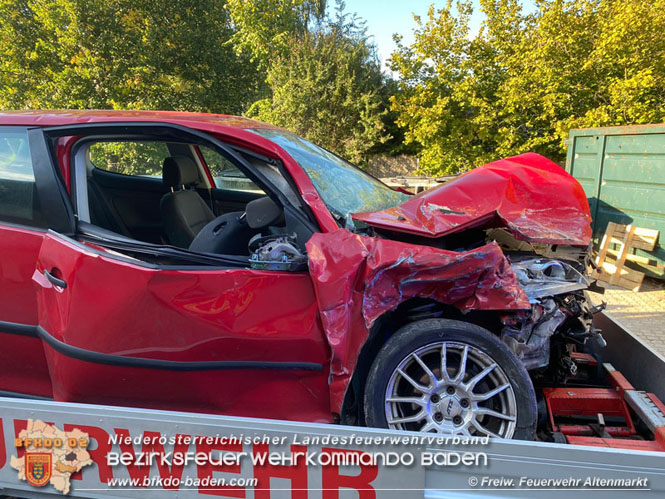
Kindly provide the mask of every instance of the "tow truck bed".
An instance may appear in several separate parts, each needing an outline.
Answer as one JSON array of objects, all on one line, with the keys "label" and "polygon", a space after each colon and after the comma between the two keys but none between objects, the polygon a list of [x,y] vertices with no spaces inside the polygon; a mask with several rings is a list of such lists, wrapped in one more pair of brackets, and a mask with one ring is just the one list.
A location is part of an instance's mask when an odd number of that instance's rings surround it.
[{"label": "tow truck bed", "polygon": [[[11,467],[12,456],[21,455],[13,440],[29,419],[46,421],[65,431],[80,428],[94,441],[88,448],[94,464],[71,476],[71,497],[190,497],[204,495],[247,498],[278,497],[322,498],[343,497],[528,497],[537,483],[539,497],[561,497],[561,487],[575,495],[601,489],[604,497],[625,497],[627,492],[648,491],[657,496],[665,496],[665,455],[639,444],[631,448],[616,448],[611,441],[620,439],[562,433],[569,443],[532,442],[501,440],[456,445],[452,442],[426,441],[423,434],[333,425],[291,422],[9,398],[0,398],[0,491],[7,495],[21,497],[41,497],[61,495],[52,485],[36,488],[17,478],[17,471]],[[636,426],[649,428],[660,439],[658,427],[648,426],[658,423],[662,406],[645,404],[644,395],[625,383],[631,383],[662,398],[665,361],[605,314],[596,319],[608,342],[605,360],[614,364],[620,399],[626,401],[632,419],[639,416]],[[246,454],[237,466],[215,466],[190,462],[183,466],[153,464],[150,468],[108,463],[107,452],[129,452],[135,456],[144,451],[169,452],[177,450],[177,444],[119,443],[118,435],[130,437],[187,435],[214,438],[212,445],[203,439],[191,441],[184,449],[198,452],[203,449]],[[413,455],[414,464],[341,465],[317,463],[306,465],[280,466],[255,463],[255,456],[270,451],[289,453],[297,450],[322,455],[339,449],[352,454],[392,453],[397,456]],[[121,486],[111,480],[142,479],[146,477],[178,477],[182,480],[176,490],[166,490],[163,484],[146,483]],[[187,486],[189,482],[206,477],[251,480],[237,488]],[[455,452],[471,456],[471,465],[453,464],[449,459]],[[277,439],[268,444],[251,440],[266,437]],[[231,444],[230,436],[248,439]],[[602,447],[597,440],[609,440]]]}]

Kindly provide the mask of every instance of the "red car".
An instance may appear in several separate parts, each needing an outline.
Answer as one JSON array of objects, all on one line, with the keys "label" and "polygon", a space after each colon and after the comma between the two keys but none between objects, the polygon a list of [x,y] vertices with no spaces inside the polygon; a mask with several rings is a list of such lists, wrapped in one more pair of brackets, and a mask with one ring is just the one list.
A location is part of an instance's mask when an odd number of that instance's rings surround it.
[{"label": "red car", "polygon": [[0,114],[0,390],[7,395],[305,421],[346,423],[453,434],[532,438],[536,428],[538,387],[567,379],[573,369],[571,351],[600,338],[590,325],[591,312],[582,293],[590,284],[582,274],[591,234],[588,203],[582,187],[559,166],[534,153],[487,164],[435,189],[416,196],[393,190],[335,155],[287,131],[240,117],[169,112],[29,111]]}]

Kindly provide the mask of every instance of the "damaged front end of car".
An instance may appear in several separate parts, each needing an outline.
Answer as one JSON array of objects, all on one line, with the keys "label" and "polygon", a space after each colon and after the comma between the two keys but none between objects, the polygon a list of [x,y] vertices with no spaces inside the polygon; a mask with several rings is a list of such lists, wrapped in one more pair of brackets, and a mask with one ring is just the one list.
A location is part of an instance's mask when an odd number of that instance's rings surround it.
[{"label": "damaged front end of car", "polygon": [[497,161],[471,171],[446,184],[414,197],[395,207],[372,213],[354,214],[355,223],[366,223],[377,236],[448,250],[467,251],[482,244],[495,243],[501,248],[530,304],[529,310],[508,310],[500,314],[501,331],[494,331],[531,373],[545,371],[553,382],[561,382],[575,374],[575,363],[571,361],[570,352],[590,342],[599,347],[604,346],[604,339],[592,324],[592,316],[603,308],[592,307],[585,292],[591,288],[602,293],[586,276],[590,263],[591,219],[586,194],[578,182],[558,165],[537,154],[530,153]]},{"label": "damaged front end of car", "polygon": [[531,304],[531,310],[502,315],[501,321],[504,326],[500,338],[519,359],[528,371],[543,370],[550,380],[556,383],[565,382],[568,378],[576,375],[576,365],[570,356],[571,346],[581,347],[589,342],[598,348],[606,345],[599,330],[595,329],[592,323],[593,315],[601,310],[603,306],[595,307],[590,304],[585,292],[595,284],[586,278],[584,274],[571,263],[550,258],[527,256],[515,256],[510,259],[512,268],[520,285],[525,292]]},{"label": "damaged front end of car", "polygon": [[[314,235],[307,244],[308,266],[315,287],[321,318],[331,350],[331,408],[337,413],[342,404],[357,362],[372,362],[360,354],[377,336],[385,338],[409,321],[443,318],[480,325],[504,344],[534,379],[542,377],[543,385],[567,379],[576,367],[570,356],[576,347],[593,341],[602,346],[603,340],[590,321],[595,310],[584,297],[592,283],[585,277],[591,233],[589,206],[581,185],[558,165],[537,154],[527,154],[494,162],[471,171],[446,184],[407,199],[400,204],[376,212],[354,213],[342,231]],[[412,309],[424,305],[427,310],[414,319]],[[381,331],[387,322],[389,331]]]}]

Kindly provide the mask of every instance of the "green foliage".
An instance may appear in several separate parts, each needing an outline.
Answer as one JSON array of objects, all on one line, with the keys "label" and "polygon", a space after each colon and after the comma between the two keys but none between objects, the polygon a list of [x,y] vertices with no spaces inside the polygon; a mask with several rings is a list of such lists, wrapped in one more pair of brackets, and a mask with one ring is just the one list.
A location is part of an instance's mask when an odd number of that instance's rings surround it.
[{"label": "green foliage", "polygon": [[[325,0],[76,0],[0,0],[0,109],[71,108],[156,109],[242,114],[252,107],[249,114],[292,129],[356,161],[362,161],[370,150],[386,138],[387,115],[385,111],[388,99],[374,50],[361,26],[340,12],[335,20],[325,18]],[[135,155],[128,168],[132,170],[142,158]]]},{"label": "green foliage", "polygon": [[170,156],[167,146],[164,142],[146,141],[141,142],[130,141],[126,142],[100,142],[93,144],[90,148],[90,160],[95,167],[107,171],[126,175],[149,176],[161,176],[164,159]]},{"label": "green foliage", "polygon": [[305,38],[311,29],[324,18],[326,6],[326,0],[227,0],[227,8],[231,15],[236,30],[231,40],[237,52],[249,54],[252,60],[258,63],[261,68],[265,69],[273,57],[283,56],[289,52],[293,39],[300,40]]},{"label": "green foliage", "polygon": [[415,42],[409,46],[400,45],[392,58],[392,69],[401,75],[399,92],[393,97],[392,106],[400,124],[407,128],[406,141],[422,145],[421,169],[430,174],[454,173],[499,158],[527,151],[536,151],[561,161],[565,154],[565,141],[571,128],[662,122],[665,118],[665,9],[665,0],[538,0],[535,14],[524,15],[518,0],[481,0],[481,7],[487,16],[478,37],[468,37],[471,6],[469,1],[448,4],[441,10],[430,9],[427,20],[416,19]]},{"label": "green foliage", "polygon": [[415,16],[417,27],[414,32],[414,43],[410,46],[403,46],[398,36],[398,50],[392,55],[391,68],[400,74],[400,92],[392,98],[393,108],[398,114],[398,123],[406,128],[406,142],[416,142],[422,145],[421,162],[423,169],[431,173],[446,173],[469,167],[469,161],[483,156],[484,143],[478,136],[483,126],[475,122],[474,105],[483,105],[482,96],[477,95],[479,89],[475,84],[477,77],[473,70],[478,64],[476,59],[483,56],[469,39],[470,1],[458,3],[459,16],[454,16],[450,0],[446,6],[438,11],[431,5],[426,22]]},{"label": "green foliage", "polygon": [[227,43],[233,33],[228,13],[220,0],[162,0],[158,2],[142,0],[0,0],[0,51],[3,55],[0,74],[0,108],[106,108],[161,109],[240,113],[255,99],[262,86],[262,78],[256,68],[243,57],[239,57]]},{"label": "green foliage", "polygon": [[[417,18],[413,45],[400,43],[392,58],[392,69],[400,76],[395,82],[382,76],[373,45],[359,20],[343,14],[344,4],[339,2],[335,19],[326,18],[324,0],[0,0],[0,108],[95,108],[162,109],[247,114],[294,131],[355,162],[364,163],[371,154],[420,153],[422,172],[437,175],[465,170],[494,159],[533,150],[560,161],[564,156],[566,139],[571,128],[665,122],[665,0],[537,0],[534,14],[524,15],[519,0],[479,0],[486,19],[476,37],[470,32],[471,0],[447,1],[441,9],[431,8],[424,19]],[[128,172],[136,171],[151,157],[127,150],[119,156]]]},{"label": "green foliage", "polygon": [[292,37],[285,52],[270,59],[267,71],[267,81],[271,90],[271,96],[255,103],[247,114],[251,116],[287,128],[328,149],[357,163],[364,163],[370,150],[388,139],[385,129],[386,100],[382,94],[383,78],[373,45],[368,41],[364,25],[344,14],[342,3],[335,19],[328,20],[316,30]]},{"label": "green foliage", "polygon": [[395,110],[391,108],[391,99],[398,92],[399,86],[399,82],[391,77],[384,75],[384,82],[378,89],[378,93],[381,100],[380,106],[383,111],[382,117],[384,132],[383,137],[371,147],[367,153],[371,156],[376,156],[393,157],[406,155],[414,157],[421,152],[422,149],[418,143],[413,141],[408,143],[405,140],[405,129],[397,123],[398,114]]}]

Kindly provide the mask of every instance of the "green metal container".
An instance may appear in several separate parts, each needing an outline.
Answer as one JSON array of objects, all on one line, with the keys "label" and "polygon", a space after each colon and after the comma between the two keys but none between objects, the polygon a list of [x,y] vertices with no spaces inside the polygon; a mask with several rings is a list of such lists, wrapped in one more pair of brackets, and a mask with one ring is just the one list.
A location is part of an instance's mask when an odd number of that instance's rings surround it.
[{"label": "green metal container", "polygon": [[566,168],[582,185],[588,197],[593,220],[594,238],[601,238],[609,221],[660,230],[660,240],[654,252],[648,252],[638,250],[636,254],[652,259],[660,268],[655,271],[650,267],[638,266],[638,269],[659,277],[663,277],[665,260],[665,194],[665,124],[656,124],[571,130],[567,144],[568,148]]}]

